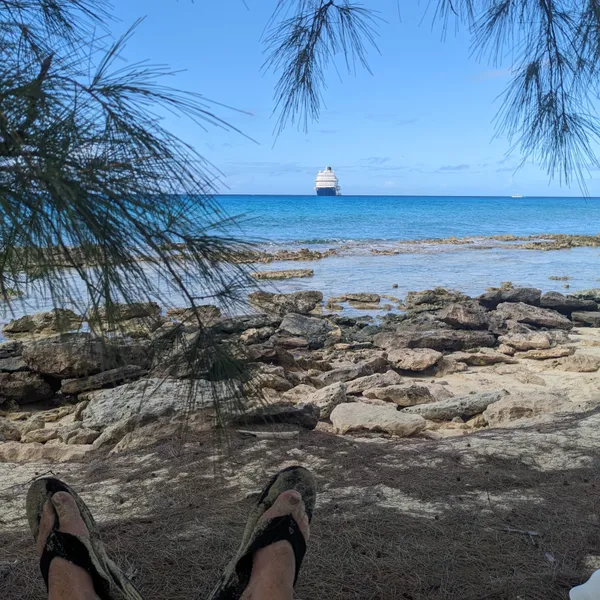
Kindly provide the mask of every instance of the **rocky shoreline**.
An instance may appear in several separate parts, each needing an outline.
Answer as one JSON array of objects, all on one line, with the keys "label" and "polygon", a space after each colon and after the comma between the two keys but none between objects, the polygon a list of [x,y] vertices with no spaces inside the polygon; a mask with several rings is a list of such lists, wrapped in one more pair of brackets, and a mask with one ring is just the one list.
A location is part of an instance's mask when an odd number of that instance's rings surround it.
[{"label": "rocky shoreline", "polygon": [[[84,318],[64,309],[13,320],[3,330],[11,340],[0,344],[0,461],[77,460],[98,449],[117,451],[165,437],[183,425],[207,430],[216,426],[292,435],[300,427],[344,435],[378,435],[432,439],[467,434],[489,428],[516,427],[535,419],[559,419],[566,413],[585,412],[600,405],[600,289],[569,295],[506,285],[474,298],[443,288],[410,293],[403,299],[362,292],[326,300],[318,290],[285,294],[253,292],[248,301],[256,312],[238,317],[223,317],[216,306],[162,311],[154,302],[118,307],[112,311],[118,326],[111,336],[98,337],[86,332],[59,333],[80,326]],[[245,378],[232,385],[207,373],[193,380],[191,370],[171,359],[183,357],[181,345],[197,343],[205,335],[244,366]],[[366,311],[387,302],[398,303],[406,312],[386,314],[379,322],[368,316],[353,318],[332,312],[344,303]],[[173,330],[182,335],[165,350],[165,340]],[[216,396],[220,399],[218,415],[213,402]]]}]

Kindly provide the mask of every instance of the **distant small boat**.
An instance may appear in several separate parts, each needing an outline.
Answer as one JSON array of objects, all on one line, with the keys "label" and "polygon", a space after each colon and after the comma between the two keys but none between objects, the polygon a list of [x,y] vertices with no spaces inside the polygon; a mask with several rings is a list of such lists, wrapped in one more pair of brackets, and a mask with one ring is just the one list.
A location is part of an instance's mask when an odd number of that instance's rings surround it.
[{"label": "distant small boat", "polygon": [[514,194],[510,197],[516,199],[523,198],[523,195],[519,194]]}]

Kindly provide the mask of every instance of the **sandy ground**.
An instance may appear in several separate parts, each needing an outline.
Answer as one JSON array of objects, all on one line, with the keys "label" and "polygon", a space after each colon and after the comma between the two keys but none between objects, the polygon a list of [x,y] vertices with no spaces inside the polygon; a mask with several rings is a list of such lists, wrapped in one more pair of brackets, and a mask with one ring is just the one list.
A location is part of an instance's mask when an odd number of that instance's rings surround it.
[{"label": "sandy ground", "polygon": [[[97,455],[84,463],[65,463],[52,471],[78,489],[96,516],[109,549],[149,600],[205,598],[237,546],[252,499],[272,472],[290,464],[300,463],[314,470],[319,484],[319,498],[307,557],[297,589],[299,599],[514,600],[567,599],[569,589],[585,580],[600,563],[600,410],[583,414],[545,417],[527,427],[483,432],[469,436],[436,441],[336,436],[320,431],[301,433],[299,440],[254,441],[232,434],[228,440],[208,432],[109,457]],[[24,513],[24,502],[29,480],[49,471],[48,464],[4,464],[0,464],[0,597],[4,600],[42,599],[45,595]]]}]

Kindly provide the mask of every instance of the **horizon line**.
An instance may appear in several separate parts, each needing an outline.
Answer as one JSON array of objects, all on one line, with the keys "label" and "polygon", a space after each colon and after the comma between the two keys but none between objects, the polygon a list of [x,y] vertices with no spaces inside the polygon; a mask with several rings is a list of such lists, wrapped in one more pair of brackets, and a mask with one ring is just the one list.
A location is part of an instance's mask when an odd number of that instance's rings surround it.
[{"label": "horizon line", "polygon": [[435,194],[345,194],[338,196],[318,196],[315,194],[297,194],[275,193],[217,193],[213,196],[266,196],[281,197],[279,196],[292,197],[325,198],[371,197],[410,198],[412,197],[417,198],[497,198],[518,200],[522,200],[532,198],[550,198],[567,199],[600,199],[600,196],[566,196],[552,195],[548,196],[542,195],[524,195],[516,198],[506,195],[470,195],[448,194],[447,195]]}]

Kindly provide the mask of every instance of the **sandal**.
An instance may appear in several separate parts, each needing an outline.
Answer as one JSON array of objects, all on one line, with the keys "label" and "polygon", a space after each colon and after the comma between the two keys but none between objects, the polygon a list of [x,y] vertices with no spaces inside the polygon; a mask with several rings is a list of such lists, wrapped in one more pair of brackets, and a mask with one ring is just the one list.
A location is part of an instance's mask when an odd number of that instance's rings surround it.
[{"label": "sandal", "polygon": [[100,539],[98,528],[89,509],[76,492],[60,480],[53,478],[42,478],[35,481],[28,491],[26,504],[28,521],[35,540],[38,539],[40,522],[44,505],[56,492],[66,492],[74,498],[80,513],[89,533],[89,539],[59,531],[58,515],[55,514],[55,525],[48,537],[40,561],[40,567],[47,589],[50,564],[54,558],[60,557],[86,570],[91,576],[96,594],[102,600],[143,600],[140,594],[117,566],[108,556]]},{"label": "sandal", "polygon": [[279,516],[263,523],[258,524],[259,519],[275,502],[284,491],[295,490],[301,494],[309,521],[312,520],[316,499],[316,487],[313,475],[305,468],[296,466],[285,469],[273,476],[261,494],[249,517],[239,549],[235,557],[227,567],[219,582],[210,596],[210,600],[238,600],[248,585],[252,571],[253,557],[257,551],[278,541],[289,541],[293,549],[296,565],[294,586],[296,583],[306,550],[306,541],[295,519],[290,515]]}]

